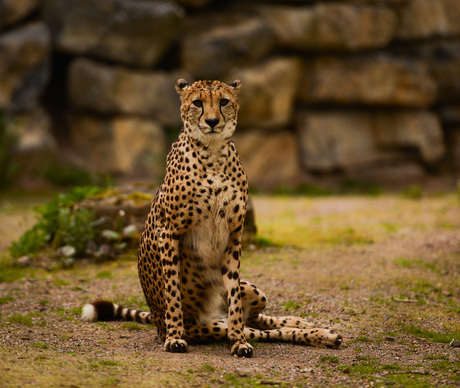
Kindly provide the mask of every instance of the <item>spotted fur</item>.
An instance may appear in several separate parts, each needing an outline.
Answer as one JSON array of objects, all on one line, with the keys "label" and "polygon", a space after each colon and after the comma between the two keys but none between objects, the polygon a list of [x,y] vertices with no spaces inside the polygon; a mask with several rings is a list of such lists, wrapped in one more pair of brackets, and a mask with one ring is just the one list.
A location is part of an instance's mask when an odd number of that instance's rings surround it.
[{"label": "spotted fur", "polygon": [[247,340],[278,340],[316,346],[335,348],[340,346],[342,337],[330,330],[317,328],[299,317],[269,317],[262,313],[267,303],[267,298],[259,288],[240,279],[241,238],[248,197],[247,178],[231,137],[235,130],[237,120],[239,81],[227,84],[217,81],[199,81],[191,84],[180,78],[175,85],[181,99],[181,116],[185,126],[172,146],[167,158],[166,176],[153,202],[141,236],[138,257],[139,278],[151,313],[143,313],[106,302],[98,301],[85,307],[84,318],[92,321],[100,319],[120,319],[154,323],[167,352],[187,352],[187,342],[201,342],[229,340],[231,344],[231,354],[241,357],[251,357],[254,351]]}]

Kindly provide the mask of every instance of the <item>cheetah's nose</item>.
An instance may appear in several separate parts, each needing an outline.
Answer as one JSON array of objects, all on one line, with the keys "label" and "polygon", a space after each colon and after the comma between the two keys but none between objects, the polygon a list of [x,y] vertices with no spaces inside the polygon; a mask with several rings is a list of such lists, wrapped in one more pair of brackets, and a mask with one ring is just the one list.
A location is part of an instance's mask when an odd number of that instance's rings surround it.
[{"label": "cheetah's nose", "polygon": [[212,118],[214,119],[207,118],[209,119],[205,119],[205,121],[212,129],[218,124],[220,120],[217,118]]}]

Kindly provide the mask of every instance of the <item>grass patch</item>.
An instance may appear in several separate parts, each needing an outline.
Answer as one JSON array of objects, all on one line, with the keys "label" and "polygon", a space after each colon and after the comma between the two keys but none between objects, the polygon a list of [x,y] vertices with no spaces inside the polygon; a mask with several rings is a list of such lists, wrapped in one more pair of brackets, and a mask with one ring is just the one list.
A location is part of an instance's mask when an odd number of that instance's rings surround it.
[{"label": "grass patch", "polygon": [[100,360],[99,363],[101,366],[118,366],[120,365],[119,362],[112,360]]},{"label": "grass patch", "polygon": [[[223,378],[227,384],[223,385],[225,386],[236,387],[234,388],[243,387],[265,387],[271,385],[267,380],[262,383],[260,381],[261,376],[251,376],[253,377],[245,376],[240,376],[234,373],[228,373],[223,375]],[[276,386],[280,384],[272,384]]]},{"label": "grass patch", "polygon": [[325,363],[338,364],[339,362],[339,358],[334,356],[322,356],[321,358],[320,356],[320,361]]},{"label": "grass patch", "polygon": [[212,372],[216,371],[216,368],[213,366],[207,363],[206,363],[202,365],[199,370],[202,371],[208,372]]},{"label": "grass patch", "polygon": [[294,301],[287,301],[289,302],[281,303],[281,305],[286,309],[284,310],[290,311],[294,311],[294,312],[299,310],[302,306],[303,305],[299,303]]},{"label": "grass patch", "polygon": [[433,342],[444,343],[449,343],[453,339],[460,340],[460,332],[446,333],[435,332],[427,330],[415,325],[403,325],[402,328],[403,331],[414,336],[415,337],[428,339]]},{"label": "grass patch", "polygon": [[449,358],[447,356],[441,355],[429,355],[422,358],[425,360],[448,360]]},{"label": "grass patch", "polygon": [[35,343],[31,345],[32,347],[46,350],[47,349],[49,349],[49,346],[46,344],[38,342],[39,343]]},{"label": "grass patch", "polygon": [[341,245],[350,246],[356,244],[373,244],[374,240],[371,238],[355,231],[355,228],[349,227],[342,230],[340,230],[335,233],[331,233],[330,235],[323,238],[323,242],[328,244],[335,245]]},{"label": "grass patch", "polygon": [[393,262],[395,265],[403,268],[407,268],[411,269],[416,268],[429,270],[438,273],[440,272],[436,265],[437,264],[427,262],[423,260],[419,259],[410,259],[403,257],[399,257],[401,258],[394,259]]},{"label": "grass patch", "polygon": [[359,342],[372,342],[372,339],[368,338],[370,337],[364,336],[360,336],[356,337],[356,338],[349,341],[348,342],[348,343]]},{"label": "grass patch", "polygon": [[419,200],[423,197],[423,190],[421,186],[417,184],[415,184],[405,188],[402,193],[403,197],[408,199]]},{"label": "grass patch", "polygon": [[413,374],[409,372],[407,373],[403,373],[399,372],[399,373],[392,374],[387,377],[385,382],[385,386],[409,387],[420,388],[429,388],[433,387],[430,376],[423,375]]},{"label": "grass patch", "polygon": [[70,282],[62,279],[57,279],[53,281],[53,284],[56,286],[70,286],[71,284]]},{"label": "grass patch", "polygon": [[71,308],[65,311],[73,315],[80,316],[82,313],[82,307],[75,307]]},{"label": "grass patch", "polygon": [[96,322],[97,325],[106,330],[113,331],[117,330],[117,328],[109,325],[107,322],[97,321],[99,322]]},{"label": "grass patch", "polygon": [[7,321],[10,323],[16,323],[23,324],[28,326],[32,326],[33,324],[32,318],[29,316],[27,316],[19,314],[15,314],[7,318]]},{"label": "grass patch", "polygon": [[457,374],[460,369],[460,361],[451,361],[447,359],[446,359],[435,362],[431,366],[431,368],[437,371],[447,372],[450,371],[455,371],[457,372]]},{"label": "grass patch", "polygon": [[109,271],[100,271],[96,276],[96,278],[103,279],[103,278],[107,279],[111,279],[113,278],[113,274]]},{"label": "grass patch", "polygon": [[258,247],[265,247],[280,246],[271,240],[268,238],[258,235],[256,235],[253,240],[252,242]]},{"label": "grass patch", "polygon": [[33,279],[35,271],[29,268],[18,266],[10,256],[5,254],[1,255],[0,253],[0,269],[1,267],[0,276],[0,283],[5,282],[12,282],[18,280],[27,276]]},{"label": "grass patch", "polygon": [[6,304],[12,301],[14,301],[14,298],[10,296],[6,296],[4,297],[0,297],[0,304]]},{"label": "grass patch", "polygon": [[124,329],[127,329],[133,331],[145,330],[149,328],[148,327],[144,325],[144,326],[141,325],[136,322],[124,322],[120,327]]}]

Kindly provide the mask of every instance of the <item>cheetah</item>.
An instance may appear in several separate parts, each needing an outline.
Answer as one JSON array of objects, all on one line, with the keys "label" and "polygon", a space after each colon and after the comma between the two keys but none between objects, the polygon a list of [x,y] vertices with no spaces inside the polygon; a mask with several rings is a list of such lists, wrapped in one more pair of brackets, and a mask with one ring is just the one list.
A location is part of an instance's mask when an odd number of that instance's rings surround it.
[{"label": "cheetah", "polygon": [[330,329],[317,328],[303,319],[295,317],[271,317],[262,313],[268,302],[265,294],[255,285],[240,279],[241,240],[248,197],[248,182],[234,143],[231,139],[236,127],[238,108],[238,93],[242,83],[238,80],[228,84],[218,81],[197,81],[192,84],[180,78],[175,84],[181,100],[181,116],[184,126],[168,153],[165,178],[154,199],[140,238],[138,254],[138,269],[140,281],[150,313],[127,308],[105,301],[96,301],[83,307],[83,318],[88,321],[121,319],[155,324],[165,351],[181,353],[188,351],[188,344],[229,340],[232,356],[251,357],[254,350],[247,340],[284,341],[322,347],[339,348],[343,338]]}]

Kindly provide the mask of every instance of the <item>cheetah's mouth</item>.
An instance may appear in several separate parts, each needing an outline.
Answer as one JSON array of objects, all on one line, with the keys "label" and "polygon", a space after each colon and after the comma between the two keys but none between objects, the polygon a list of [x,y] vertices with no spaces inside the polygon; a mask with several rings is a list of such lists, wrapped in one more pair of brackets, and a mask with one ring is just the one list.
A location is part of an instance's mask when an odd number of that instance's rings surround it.
[{"label": "cheetah's mouth", "polygon": [[201,131],[204,135],[217,135],[221,133],[223,131],[217,130],[216,129],[216,128],[204,128],[199,127]]}]

